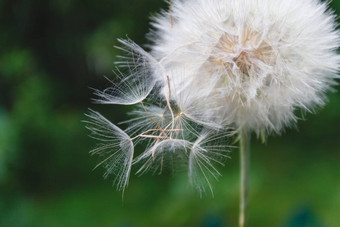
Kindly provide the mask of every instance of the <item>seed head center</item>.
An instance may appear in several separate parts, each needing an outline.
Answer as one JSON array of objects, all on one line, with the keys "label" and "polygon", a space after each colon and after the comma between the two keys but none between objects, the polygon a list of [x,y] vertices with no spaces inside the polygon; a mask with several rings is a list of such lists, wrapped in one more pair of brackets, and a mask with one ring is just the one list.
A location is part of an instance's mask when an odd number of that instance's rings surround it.
[{"label": "seed head center", "polygon": [[235,67],[243,73],[249,75],[250,70],[255,67],[259,67],[260,62],[271,65],[273,60],[274,52],[272,48],[268,43],[264,41],[260,34],[256,32],[251,32],[247,29],[245,29],[241,36],[237,35],[233,35],[226,33],[223,34],[218,43],[212,57],[210,58],[212,63],[215,65],[220,65],[228,69],[235,69]]}]

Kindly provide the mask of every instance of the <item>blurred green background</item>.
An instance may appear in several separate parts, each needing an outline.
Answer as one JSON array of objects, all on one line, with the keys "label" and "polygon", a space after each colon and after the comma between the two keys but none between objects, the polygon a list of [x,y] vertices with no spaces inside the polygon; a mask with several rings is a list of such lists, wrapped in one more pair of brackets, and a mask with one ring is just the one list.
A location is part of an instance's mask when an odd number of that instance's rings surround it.
[{"label": "blurred green background", "polygon": [[[125,119],[127,108],[119,106],[99,106],[91,103],[92,93],[89,87],[104,89],[108,84],[103,76],[113,77],[112,69],[117,51],[113,46],[118,44],[116,38],[127,36],[139,44],[146,44],[145,34],[148,30],[149,16],[168,6],[162,0],[0,0],[0,190],[0,226],[193,226],[236,226],[238,218],[238,172],[239,164],[237,148],[231,152],[231,159],[221,171],[223,175],[218,182],[213,182],[215,198],[208,194],[201,197],[190,187],[185,172],[173,175],[170,171],[160,176],[132,176],[123,199],[121,192],[116,192],[110,180],[102,180],[103,169],[92,170],[99,159],[89,156],[88,151],[95,146],[95,141],[90,139],[82,121],[89,107],[99,111],[115,123]],[[340,226],[340,93],[328,93],[329,103],[315,115],[309,114],[298,125],[298,129],[289,129],[281,136],[271,136],[266,146],[254,139],[251,165],[250,226],[269,227],[275,226],[290,227],[333,227]],[[335,0],[330,4],[340,15],[340,0]]]}]

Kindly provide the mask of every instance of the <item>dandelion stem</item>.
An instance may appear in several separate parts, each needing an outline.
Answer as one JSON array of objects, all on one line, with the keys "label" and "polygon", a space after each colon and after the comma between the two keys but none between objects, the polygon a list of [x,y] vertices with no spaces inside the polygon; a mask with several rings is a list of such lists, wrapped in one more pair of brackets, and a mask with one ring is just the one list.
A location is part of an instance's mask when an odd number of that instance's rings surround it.
[{"label": "dandelion stem", "polygon": [[249,178],[250,156],[250,133],[243,129],[240,132],[240,206],[239,223],[239,227],[245,227],[247,226],[248,204],[249,182]]}]

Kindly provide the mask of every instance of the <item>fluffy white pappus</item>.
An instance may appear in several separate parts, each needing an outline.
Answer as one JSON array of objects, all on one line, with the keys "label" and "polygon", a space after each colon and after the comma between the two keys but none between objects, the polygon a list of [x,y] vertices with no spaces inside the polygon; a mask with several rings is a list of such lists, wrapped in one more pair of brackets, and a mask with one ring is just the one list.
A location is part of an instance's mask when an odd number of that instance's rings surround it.
[{"label": "fluffy white pappus", "polygon": [[122,124],[127,124],[128,126],[126,130],[132,136],[134,136],[142,134],[146,132],[154,129],[157,128],[157,124],[164,127],[165,126],[170,124],[171,120],[171,118],[164,108],[158,107],[160,106],[150,105],[140,104],[139,106],[132,111],[128,113],[131,118],[131,119],[121,122],[119,123]]},{"label": "fluffy white pappus", "polygon": [[[145,172],[161,173],[165,166],[175,168],[187,162],[189,179],[200,192],[205,192],[207,187],[212,191],[210,179],[219,177],[216,165],[222,165],[226,155],[228,139],[236,133],[232,128],[253,132],[265,136],[272,132],[280,133],[285,126],[290,126],[298,119],[294,113],[297,109],[309,111],[324,104],[326,91],[335,83],[340,62],[340,58],[336,51],[340,43],[339,34],[336,30],[335,17],[326,4],[315,0],[173,0],[171,12],[164,12],[154,18],[153,31],[148,35],[153,44],[151,55],[130,40],[120,42],[124,45],[120,48],[125,54],[117,64],[116,75],[120,81],[102,92],[96,91],[98,97],[97,103],[129,105],[138,104],[137,108],[129,115],[133,118],[122,123],[128,124],[125,132],[111,123],[98,113],[90,112],[88,124],[93,136],[101,141],[101,145],[90,153],[102,155],[103,160],[99,165],[103,164],[107,169],[105,176],[111,173],[115,174],[118,189],[123,189],[127,186],[132,164],[142,164],[137,173],[141,174]],[[146,146],[145,151],[134,159],[134,147],[140,144]]]},{"label": "fluffy white pappus", "polygon": [[105,178],[112,174],[116,176],[113,183],[117,185],[117,190],[123,190],[127,187],[129,180],[133,158],[134,152],[134,145],[130,137],[123,131],[97,112],[90,110],[90,114],[86,114],[89,120],[84,122],[87,123],[87,127],[91,132],[91,137],[101,142],[100,143],[97,148],[93,149],[90,153],[92,155],[99,155],[102,159],[98,165],[95,168],[99,166],[104,166],[106,170],[104,176]]},{"label": "fluffy white pappus", "polygon": [[155,86],[157,77],[153,76],[156,74],[162,74],[163,70],[160,64],[149,54],[131,40],[119,40],[118,41],[123,45],[120,47],[115,47],[122,51],[126,55],[118,56],[121,60],[116,62],[117,67],[114,71],[117,80],[117,83],[110,81],[111,85],[103,91],[95,90],[95,94],[99,97],[94,102],[101,104],[111,104],[130,105],[139,103],[147,97]]},{"label": "fluffy white pappus", "polygon": [[167,168],[171,167],[171,170],[179,169],[181,165],[185,164],[186,157],[191,143],[189,141],[181,139],[168,139],[164,140],[160,142],[157,142],[152,145],[142,154],[136,159],[136,163],[142,162],[143,164],[137,172],[137,174],[142,174],[146,172],[151,172],[154,174],[161,174],[166,166]]},{"label": "fluffy white pappus", "polygon": [[214,99],[214,97],[210,97],[210,102],[204,102],[204,101],[208,95],[216,96],[216,101],[217,99],[216,94],[211,93],[211,89],[215,89],[213,87],[209,87],[209,82],[204,89],[198,86],[193,86],[190,84],[186,84],[184,78],[186,74],[184,69],[182,70],[176,70],[167,72],[168,78],[169,78],[165,85],[161,91],[161,95],[168,97],[175,106],[178,114],[183,119],[194,122],[205,127],[210,128],[217,130],[224,128],[223,119],[216,115],[211,114],[211,112],[219,112],[221,108],[218,104]]},{"label": "fluffy white pappus", "polygon": [[[86,123],[88,124],[87,128],[91,131],[91,137],[100,141],[98,147],[90,152],[93,156],[95,154],[101,156],[102,160],[96,167],[101,165],[106,168],[105,177],[111,174],[116,176],[114,182],[117,183],[117,188],[123,190],[127,186],[132,166],[136,164],[141,165],[136,174],[142,174],[148,172],[155,174],[161,174],[165,168],[169,168],[173,170],[184,169],[185,164],[189,164],[189,176],[190,180],[200,192],[205,192],[208,186],[212,192],[210,181],[212,177],[217,179],[219,175],[215,167],[216,164],[222,164],[225,154],[227,146],[222,144],[227,144],[228,130],[217,130],[213,127],[186,116],[180,106],[163,99],[158,105],[141,103],[135,110],[130,113],[132,119],[120,123],[129,125],[125,131],[122,130],[98,113],[93,111],[86,115],[89,119]],[[134,147],[139,144],[145,145],[147,149],[134,159]],[[204,177],[204,180],[194,179],[199,177]]]},{"label": "fluffy white pappus", "polygon": [[[258,134],[279,133],[285,126],[289,126],[297,120],[295,110],[299,109],[309,111],[324,104],[325,98],[324,94],[335,82],[339,68],[340,58],[336,51],[340,44],[339,33],[336,28],[335,16],[326,3],[316,0],[192,0],[172,0],[172,12],[163,12],[153,18],[153,28],[148,37],[152,44],[152,55],[160,62],[171,79],[179,89],[172,89],[172,99],[180,98],[186,93],[191,92],[186,101],[189,107],[191,103],[202,108],[201,114],[203,119],[215,119],[216,123],[225,125],[233,125],[237,128],[244,128]],[[163,87],[166,94],[168,84],[165,82]],[[157,74],[160,78],[164,78],[164,74]],[[203,103],[210,103],[206,107]]]},{"label": "fluffy white pappus", "polygon": [[230,158],[228,155],[228,146],[224,145],[219,140],[226,136],[224,135],[219,135],[214,132],[205,130],[200,135],[190,148],[189,158],[188,165],[188,173],[190,181],[198,190],[202,195],[208,187],[213,195],[213,190],[210,182],[211,178],[218,180],[218,177],[222,175],[217,171],[216,165],[224,166],[225,159]]},{"label": "fluffy white pappus", "polygon": [[185,139],[175,138],[170,138],[154,143],[147,148],[145,152],[135,159],[134,164],[139,163],[143,163],[137,173],[142,174],[146,172],[151,172],[154,174],[161,174],[165,167],[171,167],[172,170],[182,169],[188,162],[188,173],[189,179],[193,186],[195,186],[201,194],[206,192],[206,189],[209,189],[213,196],[213,190],[210,181],[213,179],[217,180],[221,175],[217,169],[218,165],[224,166],[224,162],[228,157],[229,147],[225,145],[221,145],[221,139],[225,139],[226,135],[222,133],[217,133],[214,131],[203,130],[194,141],[190,141]]}]

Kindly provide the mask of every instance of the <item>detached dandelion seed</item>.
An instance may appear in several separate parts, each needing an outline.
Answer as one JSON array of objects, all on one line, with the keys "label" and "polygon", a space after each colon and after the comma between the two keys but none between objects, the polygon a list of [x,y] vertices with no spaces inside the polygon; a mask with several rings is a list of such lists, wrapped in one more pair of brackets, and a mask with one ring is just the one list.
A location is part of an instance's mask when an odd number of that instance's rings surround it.
[{"label": "detached dandelion seed", "polygon": [[[223,161],[228,157],[228,139],[237,134],[240,142],[241,166],[241,185],[240,226],[247,226],[247,201],[248,197],[250,140],[252,132],[265,141],[269,134],[282,132],[284,128],[292,126],[298,120],[294,110],[311,111],[325,103],[325,93],[337,82],[340,58],[336,51],[340,42],[339,33],[336,29],[335,16],[326,3],[314,0],[172,0],[168,11],[164,11],[152,19],[153,30],[147,35],[152,45],[149,54],[130,40],[120,41],[125,54],[118,63],[120,67],[117,71],[121,81],[102,92],[97,90],[98,103],[128,105],[137,104],[137,108],[131,114],[134,118],[125,122],[127,126],[125,131],[119,129],[97,114],[90,114],[93,123],[92,132],[109,138],[103,146],[93,151],[103,156],[109,174],[114,168],[120,190],[127,186],[131,166],[139,163],[143,164],[138,173],[149,171],[160,172],[167,163],[187,162],[190,181],[203,193],[207,187],[212,191],[210,179],[219,177],[216,165],[223,165]],[[142,142],[146,143],[146,151],[132,161],[133,147]],[[121,68],[127,69],[125,74],[120,71]]]}]

